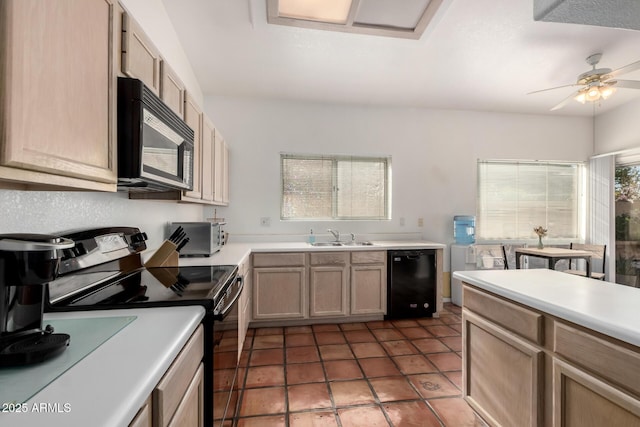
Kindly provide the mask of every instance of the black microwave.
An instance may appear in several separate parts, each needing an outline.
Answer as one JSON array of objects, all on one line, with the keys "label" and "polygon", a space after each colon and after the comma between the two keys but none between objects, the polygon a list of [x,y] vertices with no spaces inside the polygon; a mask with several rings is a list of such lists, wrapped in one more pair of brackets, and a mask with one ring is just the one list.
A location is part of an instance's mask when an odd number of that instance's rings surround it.
[{"label": "black microwave", "polygon": [[158,97],[138,79],[118,77],[118,186],[119,190],[142,191],[190,190],[193,186],[194,131]]}]

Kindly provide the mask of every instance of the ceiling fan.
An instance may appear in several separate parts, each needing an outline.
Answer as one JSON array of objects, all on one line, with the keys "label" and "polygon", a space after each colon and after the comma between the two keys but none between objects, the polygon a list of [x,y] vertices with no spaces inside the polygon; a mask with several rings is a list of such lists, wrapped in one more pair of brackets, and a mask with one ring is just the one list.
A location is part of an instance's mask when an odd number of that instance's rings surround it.
[{"label": "ceiling fan", "polygon": [[614,70],[607,68],[595,68],[602,56],[602,53],[596,53],[586,57],[586,61],[593,69],[579,75],[577,79],[577,83],[530,92],[531,94],[563,88],[581,86],[581,88],[577,90],[551,109],[553,111],[562,108],[572,100],[575,100],[583,104],[588,101],[593,102],[610,97],[618,88],[640,89],[640,81],[630,80],[619,80],[614,77],[640,69],[640,60]]}]

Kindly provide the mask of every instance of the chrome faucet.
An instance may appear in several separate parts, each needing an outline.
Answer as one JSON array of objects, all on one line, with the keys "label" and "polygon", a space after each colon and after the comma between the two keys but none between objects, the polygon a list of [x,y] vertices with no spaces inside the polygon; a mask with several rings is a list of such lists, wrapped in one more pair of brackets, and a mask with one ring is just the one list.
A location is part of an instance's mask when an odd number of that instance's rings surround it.
[{"label": "chrome faucet", "polygon": [[354,243],[356,239],[355,235],[354,233],[350,233],[351,238],[351,242]]},{"label": "chrome faucet", "polygon": [[340,232],[336,230],[328,229],[326,230],[331,233],[334,237],[336,242],[339,242],[340,240]]}]

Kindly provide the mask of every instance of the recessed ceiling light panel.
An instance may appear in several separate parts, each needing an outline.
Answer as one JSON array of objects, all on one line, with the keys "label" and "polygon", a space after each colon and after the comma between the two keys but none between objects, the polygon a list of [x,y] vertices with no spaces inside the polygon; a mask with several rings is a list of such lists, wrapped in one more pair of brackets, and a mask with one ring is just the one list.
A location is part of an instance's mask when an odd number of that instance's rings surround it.
[{"label": "recessed ceiling light panel", "polygon": [[364,24],[411,29],[416,27],[430,2],[430,0],[403,0],[401,3],[396,0],[360,0],[358,9],[354,20],[354,24]]},{"label": "recessed ceiling light panel", "polygon": [[304,28],[415,39],[419,39],[442,4],[444,0],[267,0],[267,18],[269,23]]},{"label": "recessed ceiling light panel", "polygon": [[314,21],[342,24],[346,23],[351,6],[352,0],[279,0],[278,5],[278,12],[279,16],[284,17]]}]

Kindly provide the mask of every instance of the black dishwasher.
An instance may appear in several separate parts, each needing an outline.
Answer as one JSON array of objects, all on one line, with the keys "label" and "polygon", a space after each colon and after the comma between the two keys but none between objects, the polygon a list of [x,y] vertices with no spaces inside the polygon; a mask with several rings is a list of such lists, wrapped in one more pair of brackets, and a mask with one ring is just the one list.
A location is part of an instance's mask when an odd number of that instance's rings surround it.
[{"label": "black dishwasher", "polygon": [[421,249],[419,250],[402,250],[388,251],[387,304],[387,314],[384,319],[391,319],[425,317],[431,317],[436,310],[436,288],[437,284],[436,261],[436,249]]}]

